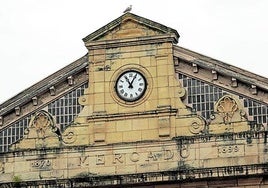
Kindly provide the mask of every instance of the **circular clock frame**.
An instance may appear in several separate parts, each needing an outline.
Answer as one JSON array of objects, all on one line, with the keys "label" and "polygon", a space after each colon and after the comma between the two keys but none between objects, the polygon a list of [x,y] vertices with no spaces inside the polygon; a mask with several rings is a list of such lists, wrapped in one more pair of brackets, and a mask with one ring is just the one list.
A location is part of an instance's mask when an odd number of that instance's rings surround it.
[{"label": "circular clock frame", "polygon": [[130,69],[121,73],[118,77],[115,83],[115,90],[119,98],[127,102],[133,102],[137,101],[142,98],[145,93],[147,89],[147,81],[145,77],[140,71]]},{"label": "circular clock frame", "polygon": [[[144,67],[138,64],[130,64],[122,66],[115,71],[112,75],[110,79],[110,92],[111,96],[115,102],[122,106],[129,107],[131,107],[130,108],[141,104],[147,100],[150,95],[152,91],[153,81],[152,77],[149,71]],[[143,75],[146,81],[146,89],[142,95],[139,99],[130,101],[126,100],[124,100],[118,96],[118,94],[116,91],[116,83],[118,79],[123,73],[124,73],[128,71],[136,71]]]}]

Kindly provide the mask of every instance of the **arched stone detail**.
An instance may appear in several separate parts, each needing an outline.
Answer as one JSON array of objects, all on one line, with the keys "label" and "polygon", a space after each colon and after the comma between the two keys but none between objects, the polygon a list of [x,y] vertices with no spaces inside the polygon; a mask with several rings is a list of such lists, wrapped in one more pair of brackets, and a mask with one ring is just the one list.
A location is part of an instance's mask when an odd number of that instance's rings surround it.
[{"label": "arched stone detail", "polygon": [[38,138],[45,138],[47,133],[47,131],[51,131],[55,133],[58,129],[55,125],[55,122],[52,116],[47,112],[43,110],[37,112],[32,118],[29,124],[30,129],[31,128],[34,128],[36,132]]}]

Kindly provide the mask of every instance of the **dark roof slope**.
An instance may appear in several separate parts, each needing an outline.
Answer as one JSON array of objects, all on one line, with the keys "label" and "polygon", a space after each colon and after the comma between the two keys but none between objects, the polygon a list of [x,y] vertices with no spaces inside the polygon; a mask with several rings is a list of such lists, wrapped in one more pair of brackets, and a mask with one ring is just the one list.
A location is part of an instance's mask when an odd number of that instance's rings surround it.
[{"label": "dark roof slope", "polygon": [[8,100],[0,104],[0,115],[4,114],[8,112],[16,107],[24,104],[31,100],[35,96],[37,96],[45,92],[51,87],[70,76],[75,74],[87,66],[88,66],[87,59],[87,54],[70,64],[40,81],[28,88],[24,90]]},{"label": "dark roof slope", "polygon": [[201,67],[208,69],[217,71],[218,73],[222,73],[223,75],[227,75],[231,77],[239,79],[239,80],[248,84],[256,85],[256,86],[265,90],[268,91],[268,78],[261,76],[243,69],[226,63],[212,58],[201,54],[190,50],[179,46],[175,46],[174,56],[182,56],[179,54],[184,54],[190,56],[191,58],[190,62],[198,65]]}]

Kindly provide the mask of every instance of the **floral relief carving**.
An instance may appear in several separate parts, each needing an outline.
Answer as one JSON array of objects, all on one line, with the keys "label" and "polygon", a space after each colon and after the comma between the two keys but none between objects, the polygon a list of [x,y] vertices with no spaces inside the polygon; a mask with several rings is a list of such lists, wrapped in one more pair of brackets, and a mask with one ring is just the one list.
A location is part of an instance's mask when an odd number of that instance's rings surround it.
[{"label": "floral relief carving", "polygon": [[55,132],[57,131],[57,127],[55,125],[54,121],[52,117],[48,112],[44,111],[40,111],[39,113],[38,111],[32,119],[30,123],[30,127],[34,127],[37,134],[38,138],[45,138],[47,130],[49,129],[53,132]]},{"label": "floral relief carving", "polygon": [[217,111],[222,117],[225,124],[229,124],[231,121],[234,114],[238,109],[238,105],[235,100],[231,97],[229,96],[225,96],[219,101],[216,109]]}]

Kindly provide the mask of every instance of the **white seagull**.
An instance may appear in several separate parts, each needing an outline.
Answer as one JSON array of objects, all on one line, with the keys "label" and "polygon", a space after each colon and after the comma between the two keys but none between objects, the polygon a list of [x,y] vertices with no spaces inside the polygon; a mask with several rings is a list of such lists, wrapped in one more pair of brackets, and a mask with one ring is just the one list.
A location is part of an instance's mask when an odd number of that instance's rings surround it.
[{"label": "white seagull", "polygon": [[132,9],[132,5],[129,6],[125,9],[123,13],[130,12]]}]

